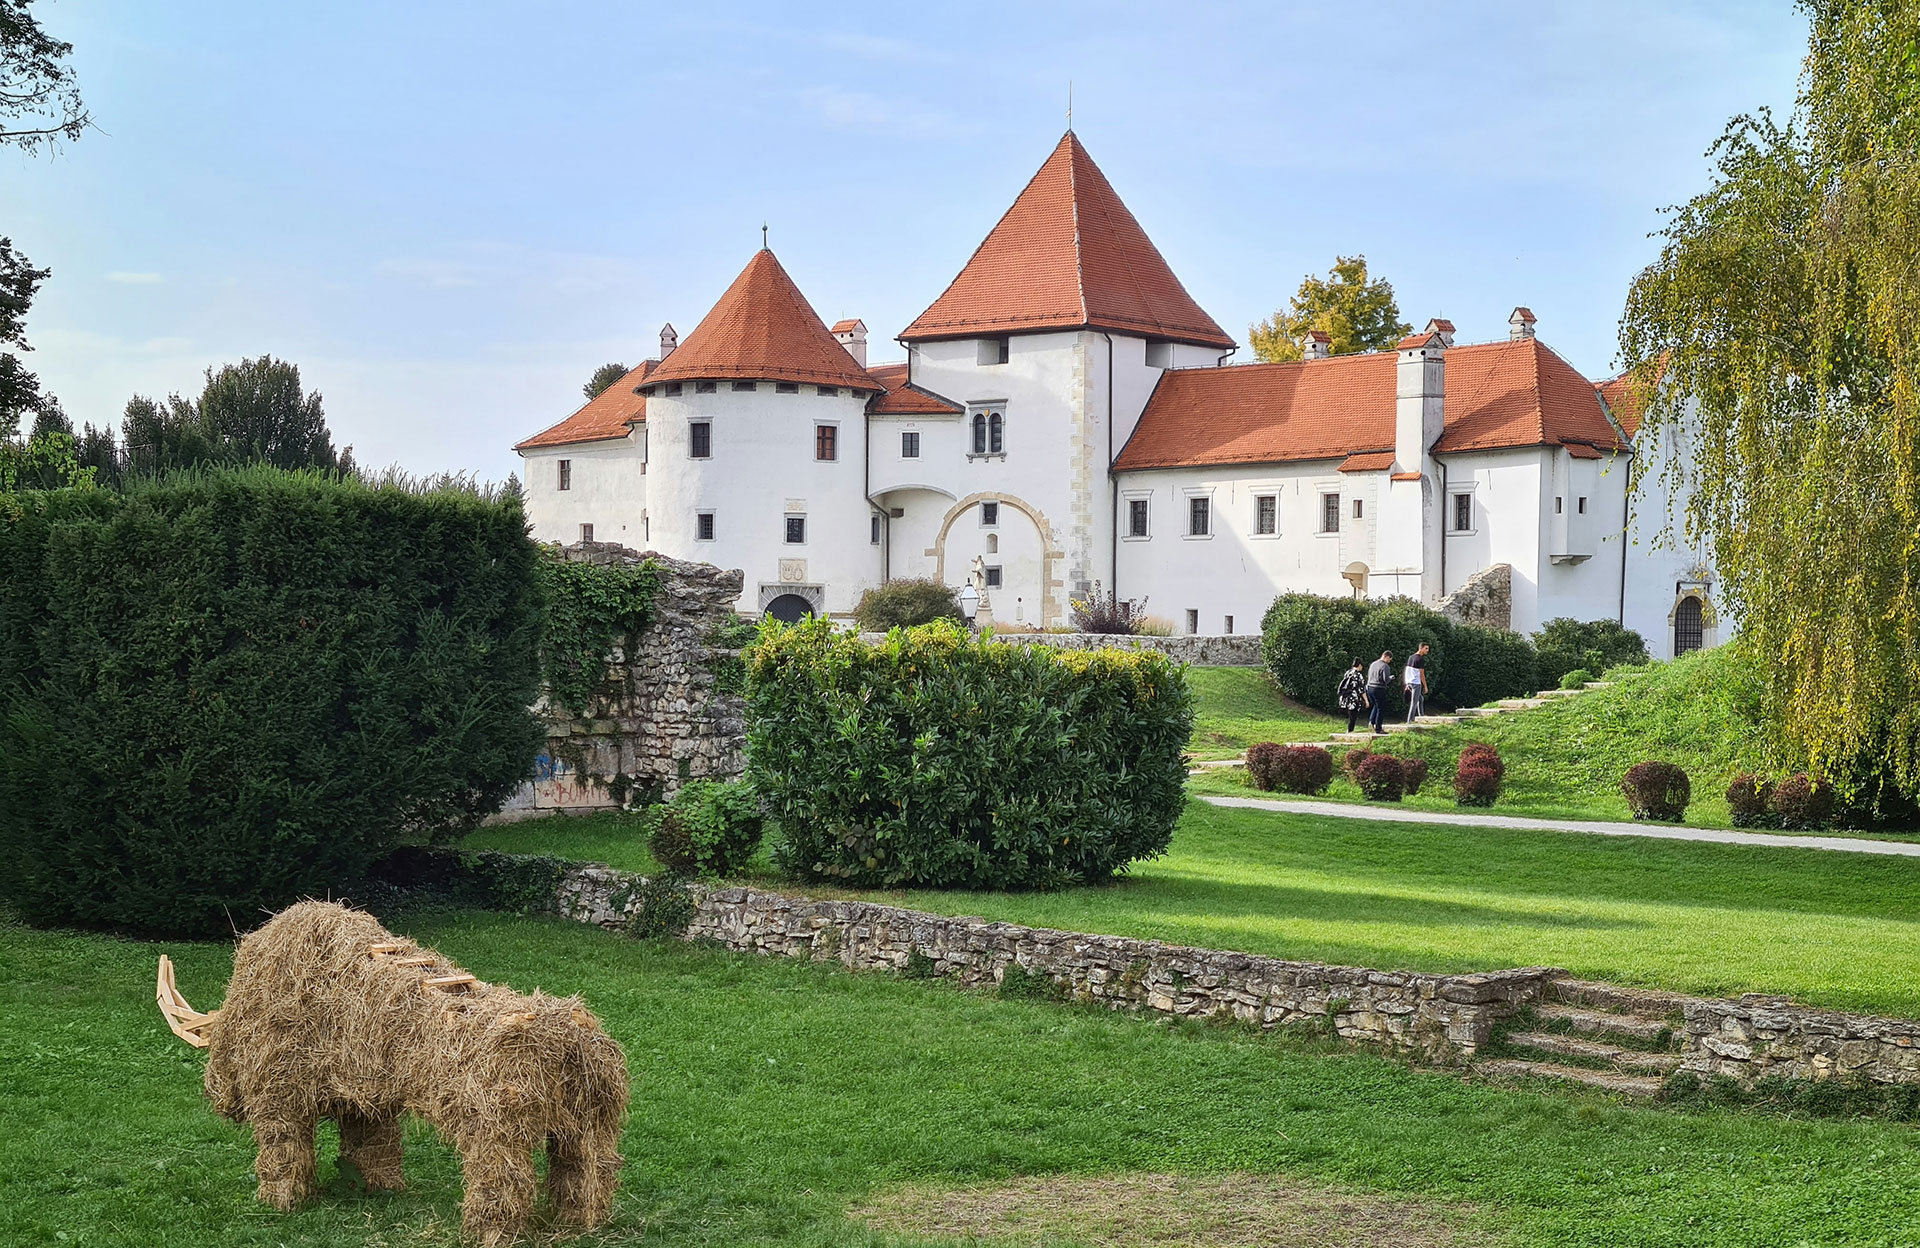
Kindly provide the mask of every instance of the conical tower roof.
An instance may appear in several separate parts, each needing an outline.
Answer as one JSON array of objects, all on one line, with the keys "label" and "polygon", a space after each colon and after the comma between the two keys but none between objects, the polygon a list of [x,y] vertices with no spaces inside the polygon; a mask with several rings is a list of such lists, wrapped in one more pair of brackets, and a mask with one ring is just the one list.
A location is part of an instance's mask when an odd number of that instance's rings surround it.
[{"label": "conical tower roof", "polygon": [[900,335],[906,341],[1087,328],[1179,341],[1226,349],[1235,343],[1193,300],[1072,131],[1068,132],[945,292]]},{"label": "conical tower roof", "polygon": [[759,250],[700,323],[646,379],[649,388],[670,380],[769,380],[843,386],[874,391],[885,389],[862,368],[829,331],[770,250]]}]

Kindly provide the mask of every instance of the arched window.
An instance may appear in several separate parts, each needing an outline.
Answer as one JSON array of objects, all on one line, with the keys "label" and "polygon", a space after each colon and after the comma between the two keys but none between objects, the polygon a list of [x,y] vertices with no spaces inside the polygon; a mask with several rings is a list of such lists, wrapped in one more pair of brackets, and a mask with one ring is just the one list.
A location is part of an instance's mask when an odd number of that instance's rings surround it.
[{"label": "arched window", "polygon": [[972,452],[977,455],[986,453],[987,445],[987,421],[985,413],[975,413],[972,422]]},{"label": "arched window", "polygon": [[998,454],[1004,452],[1004,428],[1002,415],[996,411],[990,413],[988,417],[989,435],[989,452]]},{"label": "arched window", "polygon": [[1674,653],[1676,657],[1702,648],[1704,627],[1703,611],[1701,601],[1697,597],[1687,596],[1680,601],[1674,613]]}]

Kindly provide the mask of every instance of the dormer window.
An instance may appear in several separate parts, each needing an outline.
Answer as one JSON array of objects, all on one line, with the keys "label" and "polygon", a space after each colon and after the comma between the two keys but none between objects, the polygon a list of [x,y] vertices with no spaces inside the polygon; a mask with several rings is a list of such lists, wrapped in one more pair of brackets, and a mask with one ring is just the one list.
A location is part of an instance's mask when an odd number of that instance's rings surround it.
[{"label": "dormer window", "polygon": [[1164,341],[1148,341],[1145,347],[1145,362],[1148,367],[1166,369],[1173,367],[1173,343]]},{"label": "dormer window", "polygon": [[1008,362],[1010,357],[1010,335],[1000,335],[980,339],[978,345],[978,363],[983,366],[1004,364]]}]

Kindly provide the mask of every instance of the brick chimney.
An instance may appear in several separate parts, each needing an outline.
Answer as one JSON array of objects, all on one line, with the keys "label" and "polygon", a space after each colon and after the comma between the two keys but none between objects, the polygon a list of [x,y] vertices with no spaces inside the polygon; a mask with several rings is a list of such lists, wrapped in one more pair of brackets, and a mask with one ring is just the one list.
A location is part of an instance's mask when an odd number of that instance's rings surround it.
[{"label": "brick chimney", "polygon": [[1509,318],[1510,340],[1517,341],[1534,338],[1536,333],[1535,328],[1536,318],[1529,308],[1522,306],[1515,308]]},{"label": "brick chimney", "polygon": [[664,362],[677,347],[677,332],[671,324],[667,323],[663,325],[659,335],[659,359]]},{"label": "brick chimney", "polygon": [[858,318],[842,320],[830,327],[834,337],[838,340],[863,370],[867,364],[867,327]]},{"label": "brick chimney", "polygon": [[1299,339],[1303,359],[1312,360],[1330,358],[1330,335],[1322,330],[1308,330]]}]

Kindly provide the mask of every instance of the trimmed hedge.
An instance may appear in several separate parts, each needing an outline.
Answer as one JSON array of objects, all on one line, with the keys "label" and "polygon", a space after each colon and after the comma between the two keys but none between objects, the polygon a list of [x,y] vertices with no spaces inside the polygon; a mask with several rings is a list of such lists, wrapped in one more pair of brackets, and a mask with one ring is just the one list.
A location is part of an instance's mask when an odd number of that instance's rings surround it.
[{"label": "trimmed hedge", "polygon": [[519,505],[450,492],[418,495],[265,468],[177,476],[121,494],[102,491],[26,494],[0,517],[0,892],[32,922],[212,937],[302,896],[338,895],[398,844],[446,839],[470,828],[525,778],[543,736],[529,709],[538,691],[537,643],[541,622],[533,546]]},{"label": "trimmed hedge", "polygon": [[1826,827],[1832,822],[1835,809],[1835,795],[1831,786],[1814,781],[1805,773],[1796,773],[1779,782],[1767,799],[1767,810],[1776,817],[1782,828],[1792,830],[1816,830]]},{"label": "trimmed hedge", "polygon": [[899,579],[864,591],[853,613],[858,626],[866,632],[886,632],[893,628],[920,626],[944,619],[964,624],[964,617],[954,590],[940,582],[930,579]]},{"label": "trimmed hedge", "polygon": [[1361,791],[1369,800],[1399,802],[1405,791],[1405,774],[1402,760],[1395,756],[1386,754],[1371,754],[1355,768],[1354,781]]},{"label": "trimmed hedge", "polygon": [[1683,818],[1691,797],[1691,782],[1685,770],[1674,764],[1660,761],[1646,761],[1629,768],[1622,778],[1620,788],[1635,819],[1643,819],[1676,822]]},{"label": "trimmed hedge", "polygon": [[1776,821],[1769,813],[1769,802],[1775,787],[1773,781],[1751,773],[1743,772],[1736,775],[1730,784],[1726,794],[1733,827],[1760,827]]},{"label": "trimmed hedge", "polygon": [[1396,675],[1422,641],[1432,645],[1426,668],[1435,706],[1470,706],[1534,691],[1537,656],[1526,638],[1510,632],[1456,623],[1440,613],[1406,598],[1371,600],[1288,593],[1277,598],[1262,619],[1263,656],[1268,669],[1287,696],[1330,713],[1338,711],[1336,689],[1354,657],[1370,664],[1386,649],[1393,652]]},{"label": "trimmed hedge", "polygon": [[751,860],[763,837],[763,820],[758,797],[749,785],[739,781],[719,782],[704,779],[687,781],[655,815],[648,846],[656,859],[668,869],[714,877],[737,876]]},{"label": "trimmed hedge", "polygon": [[1496,748],[1488,744],[1475,742],[1463,747],[1457,760],[1454,783],[1456,805],[1490,807],[1497,801],[1503,784],[1505,765]]},{"label": "trimmed hedge", "polygon": [[1537,656],[1537,688],[1545,689],[1570,687],[1562,683],[1569,674],[1582,668],[1600,674],[1614,666],[1644,664],[1650,660],[1642,635],[1613,620],[1580,621],[1569,617],[1559,617],[1546,622],[1532,637]]},{"label": "trimmed hedge", "polygon": [[1259,743],[1247,748],[1246,766],[1255,787],[1262,790],[1306,794],[1324,794],[1330,785],[1334,769],[1332,755],[1323,747],[1307,744],[1298,745]]},{"label": "trimmed hedge", "polygon": [[1108,878],[1134,861],[1164,853],[1184,803],[1184,751],[1194,708],[1181,668],[1155,652],[1066,652],[975,638],[950,623],[897,632],[873,645],[817,619],[789,627],[769,625],[748,653],[748,777],[781,830],[775,862],[793,876],[860,886],[1035,889]]}]

